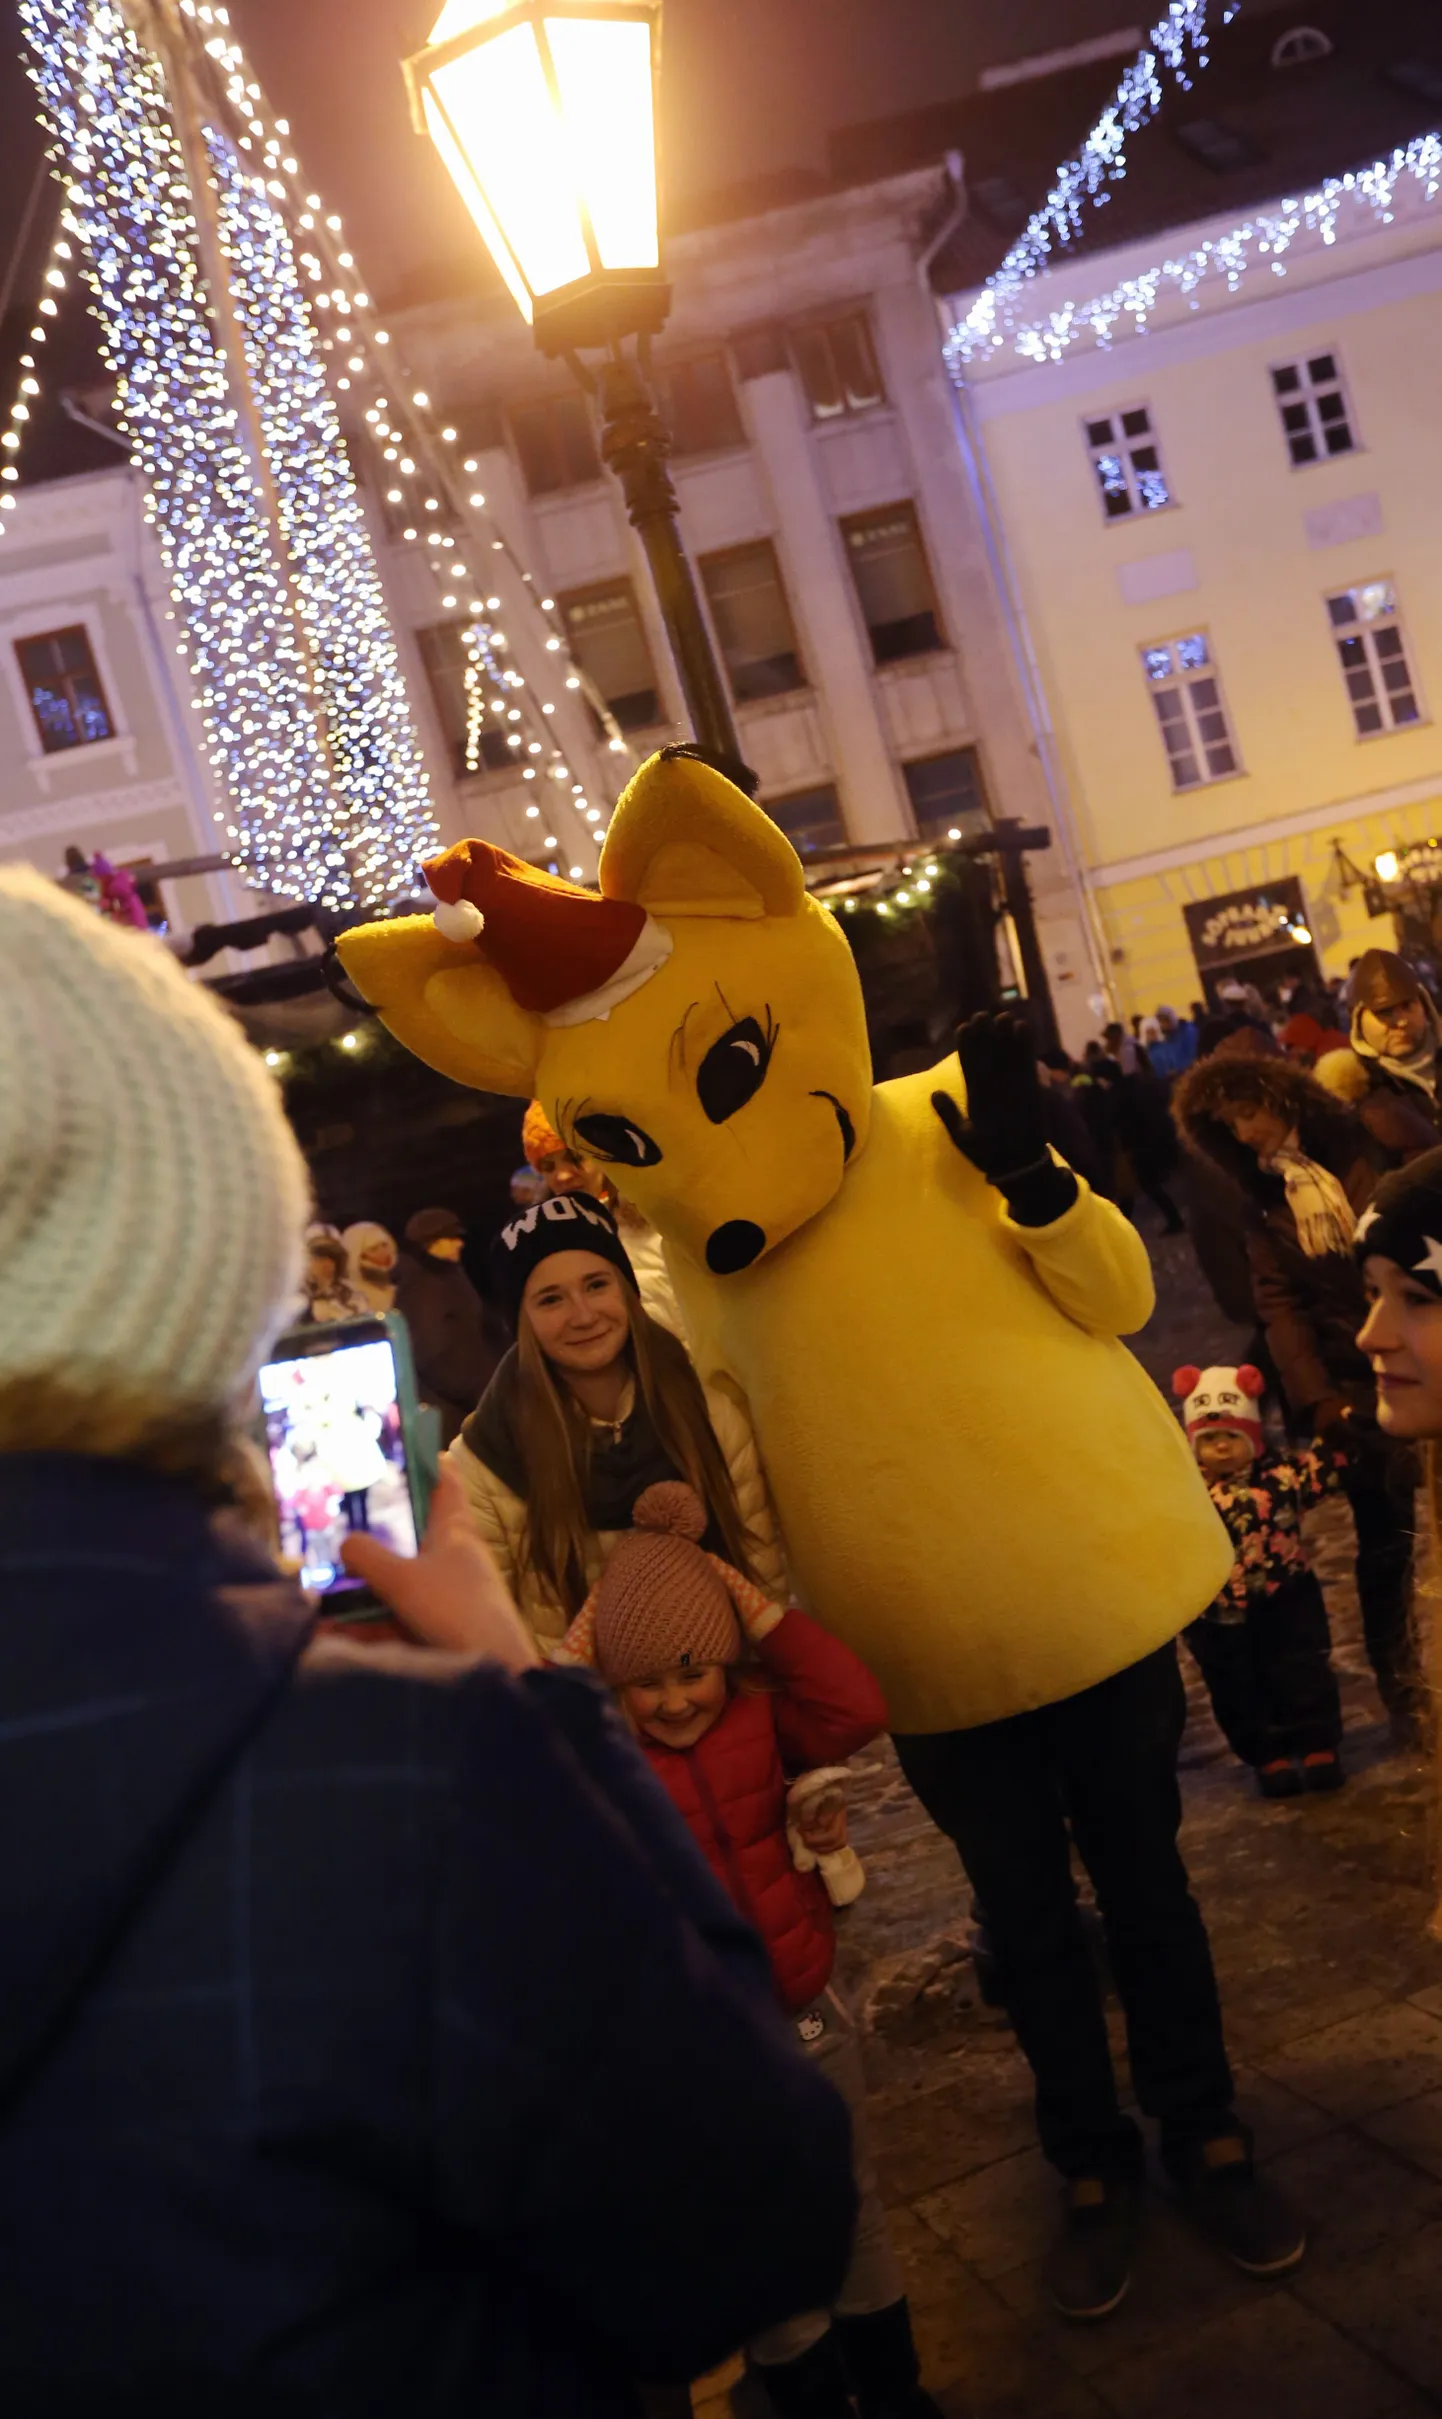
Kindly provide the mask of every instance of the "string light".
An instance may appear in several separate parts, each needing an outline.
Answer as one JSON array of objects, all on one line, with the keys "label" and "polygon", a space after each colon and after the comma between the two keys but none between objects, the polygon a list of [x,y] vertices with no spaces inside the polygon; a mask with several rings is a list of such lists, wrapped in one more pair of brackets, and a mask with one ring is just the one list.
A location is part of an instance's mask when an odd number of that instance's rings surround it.
[{"label": "string light", "polygon": [[[16,510],[14,487],[18,482],[20,453],[37,409],[42,391],[36,355],[28,350],[19,357],[17,384],[5,427],[0,434],[0,514]],[[68,224],[63,213],[49,250],[41,282],[47,290],[37,302],[37,323],[29,329],[29,342],[37,347],[47,342],[47,332],[42,315],[48,302],[52,315],[56,308],[54,293],[66,289],[73,252],[68,236]],[[6,534],[7,524],[0,519],[0,535]]]},{"label": "string light", "polygon": [[[1067,246],[1080,234],[1086,205],[1105,205],[1108,185],[1126,174],[1126,138],[1153,119],[1164,100],[1163,70],[1183,89],[1191,89],[1191,73],[1209,64],[1207,0],[1171,0],[1166,15],[1153,25],[1146,44],[1126,71],[1077,155],[1060,166],[1051,190],[950,339],[948,351],[959,364],[1004,345],[1014,323],[1018,302],[1029,282],[1053,263],[1055,248]],[[1223,0],[1219,21],[1226,26],[1238,12],[1240,0]]]},{"label": "string light", "polygon": [[1128,323],[1125,332],[1142,333],[1163,301],[1180,300],[1195,308],[1200,289],[1219,280],[1234,293],[1249,275],[1264,267],[1275,278],[1287,275],[1286,255],[1309,238],[1328,248],[1372,222],[1392,223],[1400,187],[1410,186],[1413,201],[1433,206],[1442,188],[1442,136],[1434,133],[1419,137],[1366,168],[1324,180],[1315,190],[1255,215],[1186,252],[1136,273],[1106,292],[1027,320],[1011,320],[980,346],[970,336],[971,315],[952,331],[945,348],[954,375],[978,355],[1007,342],[1021,360],[1041,363],[1059,360],[1079,341],[1107,348],[1119,323]]},{"label": "string light", "polygon": [[[357,628],[348,656],[327,626],[327,603],[339,559],[356,568],[359,506],[328,397],[300,460],[285,451],[292,413],[315,408],[312,329],[290,293],[274,299],[288,339],[255,393],[269,479],[292,554],[288,564],[278,554],[261,476],[240,434],[226,359],[210,311],[186,163],[158,64],[141,46],[113,0],[20,0],[31,75],[65,169],[69,221],[81,239],[124,428],[142,470],[209,742],[210,763],[223,784],[238,853],[260,885],[338,907],[411,889],[415,854],[434,843],[423,773],[404,724],[404,698],[390,634]],[[287,239],[264,197],[224,174],[219,141],[211,135],[225,243],[239,272],[247,244],[282,262]],[[309,642],[319,636],[344,666],[337,700],[318,694]],[[254,298],[239,304],[253,379],[263,317]],[[380,784],[406,765],[410,747],[414,776],[380,808]]]}]

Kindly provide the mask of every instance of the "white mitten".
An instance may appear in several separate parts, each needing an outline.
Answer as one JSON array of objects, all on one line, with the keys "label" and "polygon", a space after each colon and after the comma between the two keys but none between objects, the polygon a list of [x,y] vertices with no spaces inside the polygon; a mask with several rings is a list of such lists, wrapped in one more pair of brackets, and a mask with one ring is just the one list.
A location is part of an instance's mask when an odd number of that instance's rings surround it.
[{"label": "white mitten", "polygon": [[800,1775],[788,1790],[788,1844],[795,1869],[804,1873],[819,1870],[831,1904],[839,1907],[851,1904],[865,1888],[865,1870],[858,1856],[842,1834],[840,1846],[819,1851],[808,1844],[796,1818],[805,1813],[845,1816],[844,1792],[849,1776],[844,1767],[828,1767]]}]

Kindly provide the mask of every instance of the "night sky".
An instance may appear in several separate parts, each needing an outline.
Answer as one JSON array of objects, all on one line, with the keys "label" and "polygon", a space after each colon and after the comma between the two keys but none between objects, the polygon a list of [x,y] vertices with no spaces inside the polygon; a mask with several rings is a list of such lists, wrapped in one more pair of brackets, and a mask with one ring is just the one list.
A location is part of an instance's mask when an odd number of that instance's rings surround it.
[{"label": "night sky", "polygon": [[[822,166],[825,135],[834,127],[885,116],[970,90],[984,66],[1135,23],[1122,0],[665,0],[664,129],[669,195],[682,207],[711,191],[788,166]],[[411,134],[398,61],[424,41],[440,0],[230,0],[234,25],[273,107],[288,119],[305,170],[341,213],[366,279],[382,300],[395,305],[412,277],[431,278],[449,261],[473,259],[478,242],[428,144]],[[0,0],[0,277],[4,271],[40,147],[29,85],[16,59],[22,43],[14,0]],[[15,300],[28,309],[36,272],[27,261]]]}]

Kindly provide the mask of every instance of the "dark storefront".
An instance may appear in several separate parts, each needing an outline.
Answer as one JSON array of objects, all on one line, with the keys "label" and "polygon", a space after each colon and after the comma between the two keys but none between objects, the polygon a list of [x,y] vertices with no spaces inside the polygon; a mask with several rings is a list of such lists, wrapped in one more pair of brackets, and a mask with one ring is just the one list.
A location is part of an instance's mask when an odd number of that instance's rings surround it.
[{"label": "dark storefront", "polygon": [[1285,876],[1271,883],[1185,905],[1183,913],[1208,1008],[1225,1007],[1220,987],[1230,980],[1252,984],[1265,994],[1280,979],[1320,980],[1320,970],[1299,878]]}]

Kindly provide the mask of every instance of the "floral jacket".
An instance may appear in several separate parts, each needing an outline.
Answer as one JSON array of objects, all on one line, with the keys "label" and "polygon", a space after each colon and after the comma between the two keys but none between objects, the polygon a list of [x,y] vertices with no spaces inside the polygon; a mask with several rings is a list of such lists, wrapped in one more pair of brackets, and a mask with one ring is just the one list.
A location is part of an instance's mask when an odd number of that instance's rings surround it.
[{"label": "floral jacket", "polygon": [[1343,1452],[1310,1448],[1293,1455],[1264,1454],[1242,1481],[1220,1480],[1209,1485],[1210,1495],[1228,1530],[1238,1556],[1229,1580],[1202,1618],[1225,1624],[1244,1623],[1251,1608],[1295,1575],[1312,1567],[1300,1530],[1300,1515],[1338,1487],[1347,1462]]}]

